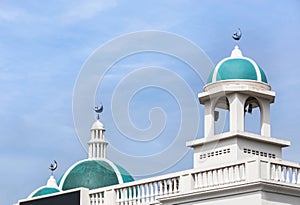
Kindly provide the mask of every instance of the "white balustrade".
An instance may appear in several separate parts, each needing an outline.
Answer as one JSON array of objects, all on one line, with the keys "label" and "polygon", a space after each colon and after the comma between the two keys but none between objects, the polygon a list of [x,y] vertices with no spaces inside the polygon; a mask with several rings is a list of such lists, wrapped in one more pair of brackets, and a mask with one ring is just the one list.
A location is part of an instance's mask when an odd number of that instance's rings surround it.
[{"label": "white balustrade", "polygon": [[103,205],[104,203],[104,192],[98,192],[100,193],[96,193],[90,194],[90,205]]},{"label": "white balustrade", "polygon": [[[209,189],[218,186],[226,186],[226,184],[241,183],[244,181],[261,180],[268,180],[286,183],[300,186],[300,164],[269,159],[270,160],[252,159],[250,160],[240,161],[234,164],[222,165],[218,167],[213,167],[206,169],[194,169],[141,180],[131,182],[92,190],[90,190],[90,205],[104,205],[108,204],[127,205],[135,205],[158,204],[157,198],[160,197],[187,191],[194,189]],[[262,168],[267,164],[269,169]]]},{"label": "white balustrade", "polygon": [[155,202],[156,198],[159,196],[167,195],[180,192],[179,191],[179,176],[174,176],[176,177],[163,179],[161,180],[151,181],[147,183],[145,183],[129,186],[124,186],[121,188],[116,188],[117,196],[117,204],[124,205],[147,204]]},{"label": "white balustrade", "polygon": [[194,173],[193,175],[195,183],[193,188],[202,188],[214,186],[243,181],[245,180],[245,163],[234,165],[213,169],[214,170],[206,170]]},{"label": "white balustrade", "polygon": [[300,165],[295,163],[285,162],[280,163],[276,162],[271,162],[270,164],[271,168],[270,171],[271,171],[270,175],[270,179],[276,181],[278,181],[293,184],[300,184]]}]

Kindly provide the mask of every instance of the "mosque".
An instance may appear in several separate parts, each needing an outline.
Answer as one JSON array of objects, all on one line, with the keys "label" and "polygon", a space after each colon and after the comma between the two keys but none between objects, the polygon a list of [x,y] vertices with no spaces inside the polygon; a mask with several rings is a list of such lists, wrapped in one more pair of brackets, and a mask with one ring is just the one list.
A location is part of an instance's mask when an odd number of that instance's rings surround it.
[{"label": "mosque", "polygon": [[[98,117],[91,127],[91,138],[89,142],[89,153],[87,159],[79,161],[71,166],[57,182],[51,174],[46,185],[35,190],[25,199],[20,200],[14,205],[111,205],[160,204],[169,205],[173,204],[226,205],[248,204],[275,205],[300,205],[300,164],[282,160],[282,148],[290,146],[291,142],[271,137],[270,104],[274,102],[275,94],[268,82],[265,73],[253,59],[243,56],[242,52],[236,44],[230,56],[221,60],[212,71],[202,92],[198,94],[199,101],[204,107],[204,137],[186,142],[186,146],[193,148],[193,169],[139,180],[135,180],[124,168],[106,159],[106,151],[107,143],[105,139],[105,127]],[[260,134],[245,132],[245,115],[256,108],[260,114]],[[215,126],[218,116],[218,110],[226,110],[229,115],[229,130],[222,133],[216,133]]]}]

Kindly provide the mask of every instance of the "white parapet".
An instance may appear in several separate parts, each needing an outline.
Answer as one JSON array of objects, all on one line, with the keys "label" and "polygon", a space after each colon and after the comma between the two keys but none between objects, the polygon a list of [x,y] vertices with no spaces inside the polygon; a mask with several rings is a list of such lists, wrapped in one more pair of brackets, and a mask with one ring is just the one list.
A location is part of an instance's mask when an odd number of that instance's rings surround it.
[{"label": "white parapet", "polygon": [[270,183],[274,186],[279,185],[278,189],[291,186],[300,192],[300,164],[274,159],[267,159],[259,157],[254,157],[246,160],[242,160],[229,164],[229,163],[218,166],[213,166],[205,168],[198,168],[170,174],[144,179],[122,184],[97,189],[89,191],[90,201],[90,205],[125,205],[129,204],[133,205],[140,204],[161,204],[161,201],[187,195],[209,191],[217,193],[220,189],[230,189],[233,187],[246,187],[250,184]]}]

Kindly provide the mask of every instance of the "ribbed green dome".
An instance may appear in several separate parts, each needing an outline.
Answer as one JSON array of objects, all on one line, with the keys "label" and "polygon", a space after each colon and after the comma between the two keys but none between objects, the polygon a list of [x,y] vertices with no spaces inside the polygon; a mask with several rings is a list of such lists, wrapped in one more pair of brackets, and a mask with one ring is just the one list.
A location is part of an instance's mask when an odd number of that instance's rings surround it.
[{"label": "ribbed green dome", "polygon": [[37,190],[36,191],[32,196],[33,197],[41,196],[54,193],[60,192],[58,189],[50,187],[43,187]]},{"label": "ribbed green dome", "polygon": [[63,190],[67,190],[75,188],[84,187],[90,189],[94,189],[112,185],[133,181],[133,177],[123,168],[113,163],[108,160],[84,160],[75,164],[71,167],[68,170],[62,177],[59,181],[59,187]]},{"label": "ribbed green dome", "polygon": [[236,46],[232,53],[231,57],[223,59],[224,60],[220,61],[210,74],[207,83],[211,83],[219,81],[228,80],[250,80],[267,83],[267,79],[265,74],[264,72],[252,59],[248,58],[242,56],[241,52],[238,48]]}]

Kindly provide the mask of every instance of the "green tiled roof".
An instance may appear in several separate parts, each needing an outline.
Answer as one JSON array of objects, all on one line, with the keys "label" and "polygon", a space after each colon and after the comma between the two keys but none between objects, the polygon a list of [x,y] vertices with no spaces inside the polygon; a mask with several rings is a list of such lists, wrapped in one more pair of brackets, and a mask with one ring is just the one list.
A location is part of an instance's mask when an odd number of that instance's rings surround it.
[{"label": "green tiled roof", "polygon": [[90,189],[94,189],[126,182],[129,182],[134,180],[132,176],[124,169],[118,165],[112,163],[107,160],[84,160],[72,166],[64,175],[59,181],[59,184],[62,190],[67,190],[80,187],[84,187]]},{"label": "green tiled roof", "polygon": [[242,57],[244,58],[228,58],[221,61],[214,69],[210,74],[207,83],[211,83],[219,81],[228,80],[251,80],[256,81],[263,82],[267,83],[267,79],[265,74],[263,70],[252,60],[248,58]]}]

